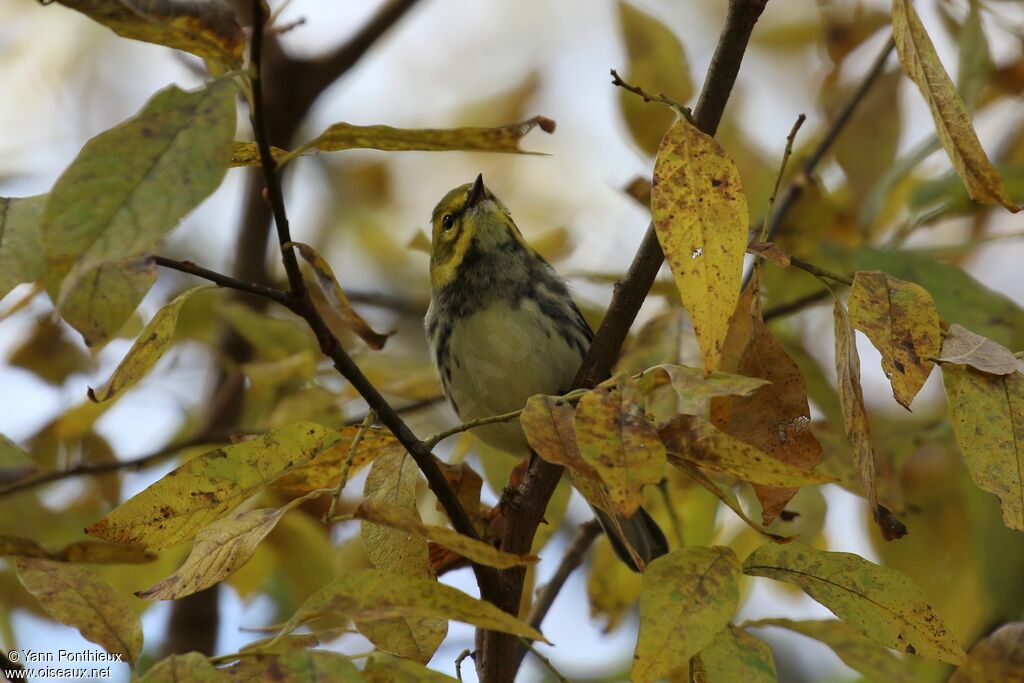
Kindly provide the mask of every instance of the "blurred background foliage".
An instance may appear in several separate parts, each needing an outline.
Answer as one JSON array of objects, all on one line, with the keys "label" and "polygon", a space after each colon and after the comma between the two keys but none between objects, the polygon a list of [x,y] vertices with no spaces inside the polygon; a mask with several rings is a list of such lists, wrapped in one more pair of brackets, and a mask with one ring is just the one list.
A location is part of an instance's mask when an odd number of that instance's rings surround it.
[{"label": "blurred background foliage", "polygon": [[[368,376],[423,435],[454,423],[429,362],[421,326],[429,295],[426,228],[430,211],[442,193],[482,172],[533,245],[569,278],[583,311],[595,326],[650,217],[626,190],[635,178],[650,175],[653,153],[673,114],[610,85],[610,67],[643,88],[692,104],[711,55],[726,3],[521,1],[481,3],[423,0],[316,102],[293,136],[301,143],[335,121],[415,127],[493,126],[543,114],[559,122],[554,136],[533,132],[522,146],[549,156],[355,151],[313,155],[293,162],[285,183],[294,236],[328,257],[354,304],[378,330],[395,331],[380,353],[338,331]],[[836,272],[876,268],[927,287],[943,317],[1018,351],[1024,348],[1024,228],[1019,217],[971,202],[938,145],[926,107],[892,57],[814,175],[801,175],[803,165],[888,39],[889,8],[884,2],[772,0],[758,26],[717,138],[738,164],[756,226],[764,215],[787,133],[799,112],[807,114],[785,179],[802,187],[775,238],[788,253]],[[334,426],[360,421],[366,406],[320,359],[315,340],[298,320],[211,291],[198,294],[182,310],[174,351],[124,398],[98,406],[86,401],[85,388],[101,384],[155,308],[192,283],[165,271],[137,314],[110,344],[89,350],[76,332],[51,318],[49,301],[25,284],[0,301],[0,431],[25,447],[40,472],[159,454],[146,469],[116,469],[0,497],[0,533],[31,537],[54,549],[82,538],[83,527],[200,449],[164,449],[166,443],[196,433],[235,377],[242,397],[230,432],[256,432],[303,419]],[[997,500],[972,484],[952,437],[939,380],[933,376],[909,414],[893,402],[875,350],[860,344],[882,499],[911,529],[907,538],[887,544],[869,521],[840,424],[832,361],[830,299],[813,276],[764,264],[765,315],[806,378],[827,468],[850,485],[804,489],[770,530],[824,548],[856,552],[906,572],[918,582],[959,639],[968,644],[1024,611],[1024,538],[1003,526]],[[25,0],[5,0],[1,33],[0,196],[45,193],[86,140],[134,113],[150,94],[170,81],[190,88],[203,81],[202,64],[183,54],[121,38],[70,10]],[[981,139],[1016,202],[1024,201],[1024,13],[1018,3],[995,0],[928,0],[917,7],[973,115]],[[331,533],[318,521],[323,509],[285,516],[249,562],[206,607],[220,614],[216,651],[231,651],[260,635],[239,630],[286,620],[313,591],[347,569],[367,564],[359,542],[344,528]],[[552,661],[573,680],[619,680],[627,675],[640,579],[616,561],[603,537],[546,626]],[[165,241],[162,253],[224,271],[236,266],[244,187],[253,171],[239,169]],[[688,544],[728,544],[741,556],[762,540],[702,488],[673,471],[661,492],[649,491],[648,509]],[[620,361],[621,370],[698,361],[695,342],[666,269],[659,278]],[[293,0],[278,17],[283,50],[310,58],[340,43],[376,11],[376,4]],[[76,639],[46,620],[6,563],[0,563],[0,641],[7,648]],[[827,648],[772,626],[757,633],[774,646],[781,681],[859,680]],[[586,508],[562,485],[537,543],[545,558],[529,579],[543,584]],[[741,615],[748,618],[829,616],[796,591],[747,578]],[[485,477],[485,499],[493,502],[517,462],[462,435],[446,452],[448,462],[468,461]],[[146,564],[101,566],[103,577],[126,595],[166,576],[185,559],[183,547]],[[147,615],[148,657],[157,657],[187,622],[171,622],[170,607],[134,600]],[[471,631],[455,629],[433,664],[446,672],[460,649],[471,646]],[[246,341],[252,353],[234,356],[224,345],[227,331]],[[914,680],[943,680],[943,667],[922,665]],[[249,251],[269,256],[271,280],[284,280],[273,249]],[[742,488],[738,496],[751,518],[760,518],[755,498]],[[337,642],[345,652],[366,648],[355,635]],[[466,569],[445,576],[458,586],[472,585]],[[422,505],[425,520],[440,521],[440,514]],[[285,502],[268,491],[259,504]]]}]

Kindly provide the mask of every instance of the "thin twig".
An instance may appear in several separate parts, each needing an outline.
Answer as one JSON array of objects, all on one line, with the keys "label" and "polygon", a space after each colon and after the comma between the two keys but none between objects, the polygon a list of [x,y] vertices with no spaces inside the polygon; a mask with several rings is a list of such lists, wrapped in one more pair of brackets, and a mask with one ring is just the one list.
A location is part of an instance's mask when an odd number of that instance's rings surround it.
[{"label": "thin twig", "polygon": [[858,88],[845,103],[830,124],[825,134],[802,167],[801,171],[788,186],[773,214],[768,217],[768,227],[764,241],[773,240],[781,226],[784,219],[801,194],[807,178],[811,176],[825,157],[851,118],[856,109],[884,70],[884,66],[895,46],[894,39],[890,37],[866,74]]},{"label": "thin twig", "polygon": [[[418,400],[395,409],[395,412],[400,415],[415,412],[441,403],[445,400],[443,396],[436,396]],[[365,415],[346,419],[343,426],[353,426],[360,425],[365,418]]]},{"label": "thin twig", "polygon": [[359,428],[350,445],[347,457],[338,483],[334,491],[334,494],[327,514],[324,520],[329,520],[333,518],[337,505],[341,499],[343,490],[348,480],[351,471],[351,467],[359,447],[368,430],[376,418],[376,413],[371,409],[365,416]]},{"label": "thin twig", "polygon": [[[331,359],[338,372],[347,380],[414,459],[457,532],[477,540],[479,536],[470,517],[436,462],[430,448],[419,439],[358,367],[330,329],[314,304],[303,281],[293,249],[283,247],[291,242],[280,179],[274,167],[265,120],[264,104],[259,83],[259,61],[261,50],[263,16],[261,0],[253,0],[254,26],[250,51],[253,64],[253,126],[267,188],[267,194],[275,220],[291,291],[287,307],[306,321],[317,340],[322,352]],[[494,601],[500,592],[497,572],[492,568],[472,564],[483,598]]]},{"label": "thin twig", "polygon": [[102,462],[84,462],[68,469],[48,472],[18,480],[0,488],[0,497],[68,478],[101,474],[121,470],[140,470],[176,454],[185,449],[200,445],[213,445],[229,442],[229,435],[214,435],[206,434],[171,444],[151,453],[131,459]]},{"label": "thin twig", "polygon": [[189,260],[181,261],[158,255],[153,255],[153,260],[156,265],[205,279],[220,286],[256,295],[276,302],[287,307],[291,305],[291,297],[287,292],[255,283],[246,282],[200,266]]},{"label": "thin twig", "polygon": [[765,322],[792,314],[823,301],[829,297],[829,290],[822,289],[810,293],[794,300],[765,310],[762,317]]},{"label": "thin twig", "polygon": [[465,659],[472,656],[472,651],[468,649],[464,649],[457,657],[455,660],[455,664],[457,680],[462,683],[463,679],[462,674],[462,664]]},{"label": "thin twig", "polygon": [[294,249],[283,246],[292,242],[283,196],[283,192],[276,166],[271,150],[263,103],[261,68],[262,46],[265,20],[263,0],[252,0],[253,32],[250,49],[252,102],[250,118],[260,156],[268,197],[282,250],[282,256],[289,283],[290,291],[293,297],[300,298],[306,294],[306,289]]},{"label": "thin twig", "polygon": [[817,266],[791,256],[790,255],[789,260],[791,265],[821,278],[826,278],[851,286],[853,285],[853,279],[849,276],[837,274]]},{"label": "thin twig", "polygon": [[658,483],[658,487],[660,491],[668,514],[671,522],[678,546],[683,548],[685,541],[682,522],[673,504],[671,494],[668,487],[668,480],[667,478]]},{"label": "thin twig", "polygon": [[679,115],[692,122],[692,110],[684,104],[662,93],[652,94],[645,91],[640,87],[632,85],[625,81],[621,77],[615,69],[611,69],[610,73],[613,78],[612,84],[622,88],[640,97],[646,102],[657,102],[667,105]]},{"label": "thin twig", "polygon": [[[422,444],[431,449],[441,441],[453,435],[467,431],[480,426],[497,423],[510,421],[521,416],[525,409],[521,408],[510,412],[492,416],[487,416],[463,423],[441,431],[424,439]],[[563,401],[572,402],[581,397],[587,390],[580,389],[566,394],[560,397]]]},{"label": "thin twig", "polygon": [[775,178],[773,188],[769,198],[765,216],[759,235],[758,240],[763,242],[767,240],[768,220],[771,215],[782,180],[784,176],[787,165],[791,155],[796,135],[807,118],[804,114],[800,113],[786,139],[786,143],[780,165]]},{"label": "thin twig", "polygon": [[581,565],[590,546],[601,533],[601,527],[595,518],[580,526],[576,534],[567,546],[559,566],[549,582],[541,589],[528,616],[527,623],[539,630],[546,616],[570,575]]}]

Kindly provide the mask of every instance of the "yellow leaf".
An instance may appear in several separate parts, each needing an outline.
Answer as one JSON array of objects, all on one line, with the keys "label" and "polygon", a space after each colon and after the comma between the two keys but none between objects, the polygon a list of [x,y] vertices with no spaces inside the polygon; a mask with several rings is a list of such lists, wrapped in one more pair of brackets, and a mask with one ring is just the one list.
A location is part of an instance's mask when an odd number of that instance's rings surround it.
[{"label": "yellow leaf", "polygon": [[906,536],[907,529],[886,507],[878,503],[875,476],[874,454],[870,433],[870,425],[864,404],[860,375],[860,361],[856,346],[854,330],[840,301],[836,299],[834,303],[835,355],[839,399],[842,411],[845,433],[853,448],[853,459],[859,474],[860,482],[867,494],[869,506],[884,538],[889,541]]},{"label": "yellow leaf", "polygon": [[730,316],[738,300],[749,225],[748,209],[736,166],[719,144],[684,119],[679,119],[662,139],[655,164],[652,197],[652,215],[658,237],[674,276],[678,290],[695,328],[706,370],[718,370]]},{"label": "yellow leaf", "polygon": [[122,0],[112,3],[99,0],[59,0],[60,4],[80,12],[124,37],[183,50],[216,63],[224,70],[241,69],[245,41],[243,33],[231,8],[210,0],[166,0],[155,2],[144,0]]},{"label": "yellow leaf", "polygon": [[[244,142],[234,141],[232,155],[230,162],[230,166],[234,167],[247,166],[257,166],[261,164],[261,159],[258,147],[255,142]],[[271,155],[274,160],[279,162],[288,155],[288,151],[277,147],[271,146]]]},{"label": "yellow leaf", "polygon": [[445,527],[424,524],[416,515],[403,508],[389,503],[384,500],[366,499],[360,504],[355,513],[357,518],[401,532],[405,535],[411,534],[443,546],[476,563],[501,569],[536,563],[538,558],[532,555],[517,555],[500,551],[487,543],[470,538]]},{"label": "yellow leaf", "polygon": [[163,355],[171,344],[178,315],[182,307],[194,293],[212,287],[199,287],[185,291],[160,309],[147,324],[138,337],[105,386],[95,393],[90,387],[88,391],[89,398],[98,403],[108,400],[116,393],[133,384],[148,372]]},{"label": "yellow leaf", "polygon": [[903,661],[888,649],[881,646],[864,637],[858,630],[846,623],[835,619],[795,621],[788,619],[763,619],[746,625],[759,627],[764,626],[778,626],[817,640],[826,645],[848,666],[870,680],[886,681],[888,683],[917,683],[919,680]]},{"label": "yellow leaf", "polygon": [[883,369],[890,379],[896,400],[908,410],[913,399],[926,380],[934,364],[932,359],[939,355],[940,343],[939,317],[931,295],[919,285],[901,280],[878,271],[857,271],[848,301],[850,323],[857,329],[865,333],[882,356]]},{"label": "yellow leaf", "polygon": [[694,683],[729,683],[741,681],[745,683],[774,683],[778,680],[771,648],[765,643],[742,629],[730,625],[718,632],[710,644],[700,652],[694,661]]},{"label": "yellow leaf", "polygon": [[[338,430],[340,440],[315,455],[309,461],[292,467],[286,474],[275,481],[274,486],[291,492],[306,493],[319,489],[333,487],[337,485],[346,466],[352,441],[361,428],[357,425],[351,425]],[[390,432],[371,428],[366,431],[351,463],[349,474],[353,475],[363,467],[373,462],[378,458],[390,453],[405,454],[404,448]]]},{"label": "yellow leaf", "polygon": [[314,271],[315,279],[326,301],[330,314],[338,318],[342,324],[356,333],[371,348],[375,350],[382,349],[389,335],[376,332],[370,327],[369,323],[352,308],[329,263],[324,259],[309,245],[297,242],[290,243],[297,248],[300,254],[310,265]]},{"label": "yellow leaf", "polygon": [[771,457],[754,447],[719,430],[703,418],[691,415],[678,415],[658,427],[658,432],[668,453],[670,462],[674,464],[680,460],[765,486],[782,487],[798,487],[803,485],[830,482],[831,478]]},{"label": "yellow leaf", "polygon": [[0,486],[11,483],[34,473],[37,469],[36,464],[23,449],[4,435],[0,434]]},{"label": "yellow leaf", "polygon": [[999,497],[1005,524],[1010,528],[1024,531],[1024,374],[1017,372],[1007,375],[995,375],[979,372],[965,366],[945,365],[942,372],[947,395],[948,407],[957,443],[962,453],[973,481],[981,488]]},{"label": "yellow leaf", "polygon": [[382,619],[405,616],[455,620],[483,628],[546,642],[540,632],[489,603],[478,600],[458,590],[431,579],[413,578],[375,569],[364,569],[352,572],[328,585],[309,598],[289,622],[287,631],[310,619],[323,615],[338,614],[361,620]]},{"label": "yellow leaf", "polygon": [[138,679],[138,683],[216,683],[221,680],[219,672],[204,655],[197,652],[190,652],[185,654],[172,655],[157,662],[142,676]]},{"label": "yellow leaf", "polygon": [[194,538],[198,531],[236,507],[255,492],[285,472],[312,459],[322,448],[336,438],[334,431],[313,423],[298,423],[272,430],[253,440],[215,450],[193,458],[127,501],[87,528],[86,533],[120,543],[140,543],[156,549],[166,548]]},{"label": "yellow leaf", "polygon": [[953,323],[949,328],[944,339],[940,357],[935,360],[941,363],[949,363],[961,365],[968,365],[978,370],[992,374],[1001,375],[1012,374],[1018,370],[1018,360],[1009,349],[991,340],[972,332],[959,324]]},{"label": "yellow leaf", "polygon": [[520,418],[529,445],[540,457],[552,463],[562,466],[591,480],[600,481],[600,475],[580,454],[573,420],[575,411],[574,407],[566,401],[558,397],[542,395],[536,395],[529,398]]},{"label": "yellow leaf", "polygon": [[765,379],[721,372],[716,372],[709,374],[697,369],[674,364],[661,364],[644,371],[641,381],[663,374],[669,381],[685,408],[692,408],[695,414],[703,409],[704,402],[714,397],[731,395],[748,396],[770,382]]},{"label": "yellow leaf", "polygon": [[450,677],[411,660],[397,658],[381,653],[375,653],[368,659],[365,667],[362,672],[365,683],[457,683],[456,679]]},{"label": "yellow leaf", "polygon": [[259,544],[285,514],[307,500],[312,494],[293,500],[279,508],[264,508],[235,513],[229,516],[215,521],[198,532],[191,553],[182,566],[170,576],[147,589],[136,593],[139,598],[157,600],[174,600],[194,594],[219,582],[237,571],[250,559]]},{"label": "yellow leaf", "polygon": [[900,571],[874,564],[855,554],[821,551],[796,543],[781,545],[768,543],[761,546],[748,556],[744,564],[744,572],[749,575],[767,577],[796,585],[847,623],[875,642],[894,649],[955,664],[963,661],[964,651],[926,600],[922,590]]},{"label": "yellow leaf", "polygon": [[25,282],[32,282],[38,279],[44,266],[40,243],[39,222],[48,197],[44,194],[30,197],[8,198],[0,196],[0,232],[4,236],[0,243],[0,299],[4,298],[16,285]]},{"label": "yellow leaf", "polygon": [[37,598],[48,614],[59,622],[77,628],[84,638],[99,645],[112,654],[121,654],[128,662],[135,662],[142,650],[143,638],[141,623],[127,600],[102,581],[93,570],[80,565],[55,562],[45,559],[20,557],[13,560],[18,576],[25,588]]},{"label": "yellow leaf", "polygon": [[[628,3],[620,1],[618,5],[620,26],[629,61],[625,78],[627,82],[636,84],[653,93],[661,93],[683,103],[692,97],[694,88],[683,46],[673,32],[657,19]],[[655,155],[662,137],[675,118],[674,112],[658,103],[650,103],[620,87],[619,102],[624,118],[636,144],[648,155]]]},{"label": "yellow leaf", "polygon": [[[534,154],[520,149],[519,144],[522,138],[534,128],[538,128],[547,133],[554,133],[555,121],[543,116],[536,116],[521,122],[493,128],[469,127],[446,129],[402,129],[384,125],[361,126],[342,122],[331,125],[320,135],[291,152],[284,154],[288,159],[312,150],[327,151],[341,151],[351,149],[376,149],[386,151],[477,151]],[[259,156],[254,143],[236,143],[234,156],[232,160],[233,165],[259,164]]]},{"label": "yellow leaf", "polygon": [[691,658],[710,644],[735,613],[739,599],[739,564],[732,550],[725,547],[689,547],[674,551],[655,560],[645,570],[640,599],[640,630],[633,663],[631,679],[639,683],[647,683],[665,676],[688,663]]},{"label": "yellow leaf", "polygon": [[1003,625],[989,635],[975,643],[968,653],[966,660],[950,678],[948,683],[1000,683],[1024,680],[1024,622],[1016,621]]},{"label": "yellow leaf", "polygon": [[0,535],[0,556],[19,556],[41,558],[63,562],[99,564],[136,564],[147,563],[156,559],[156,555],[146,551],[142,546],[133,545],[110,544],[89,540],[75,541],[55,551],[50,551],[31,538],[6,535]]},{"label": "yellow leaf", "polygon": [[965,105],[940,61],[934,46],[914,8],[912,0],[893,0],[892,20],[895,43],[903,70],[919,88],[931,111],[939,138],[972,199],[979,202],[1000,204],[1014,213],[1021,209],[1007,194],[1002,180],[988,158],[978,139]]},{"label": "yellow leaf", "polygon": [[642,493],[644,485],[658,483],[663,477],[666,459],[665,449],[654,426],[646,419],[642,398],[636,386],[624,380],[615,386],[601,385],[586,393],[580,400],[575,411],[574,425],[581,458],[599,473],[618,512],[627,517],[632,516],[642,504]]},{"label": "yellow leaf", "polygon": [[[442,619],[430,616],[408,615],[397,615],[381,619],[355,618],[357,629],[380,649],[424,663],[429,661],[447,634],[447,623]],[[374,566],[393,575],[433,581],[435,575],[429,557],[427,540],[399,529],[363,522],[360,526],[361,541],[367,557]],[[421,475],[415,461],[402,450],[390,450],[374,461],[364,486],[364,494],[367,501],[386,501],[393,506],[403,510],[416,522],[420,521],[416,506],[416,487]]]}]

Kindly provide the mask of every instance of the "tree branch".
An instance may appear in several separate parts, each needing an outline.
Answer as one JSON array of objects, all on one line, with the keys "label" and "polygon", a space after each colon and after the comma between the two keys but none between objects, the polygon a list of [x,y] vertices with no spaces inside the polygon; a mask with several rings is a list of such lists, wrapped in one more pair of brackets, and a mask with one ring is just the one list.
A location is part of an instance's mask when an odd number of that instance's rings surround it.
[{"label": "tree branch", "polygon": [[548,583],[544,585],[536,599],[527,620],[528,624],[539,630],[555,599],[574,570],[581,565],[590,546],[602,532],[600,525],[595,518],[579,526],[578,531],[568,545],[558,568]]},{"label": "tree branch", "polygon": [[[275,170],[263,111],[264,103],[257,82],[262,37],[262,0],[253,0],[254,28],[250,52],[255,70],[253,89],[252,115],[256,140],[267,185],[267,195],[274,216],[291,289],[286,305],[297,315],[304,319],[314,334],[323,353],[332,360],[336,369],[352,386],[413,458],[450,519],[455,530],[468,537],[480,540],[472,521],[436,462],[429,446],[417,438],[398,414],[360,370],[328,326],[314,304],[305,285],[293,249],[283,247],[291,241],[280,178]],[[491,568],[475,564],[473,566],[482,595],[495,595],[497,573]]]},{"label": "tree branch", "polygon": [[152,257],[154,263],[159,266],[203,278],[220,286],[256,295],[276,302],[286,307],[290,305],[291,298],[288,293],[275,288],[240,280],[200,266],[189,260],[182,261],[158,255]]},{"label": "tree branch", "polygon": [[[623,342],[664,260],[664,256],[651,223],[624,279],[617,283],[608,310],[573,383],[573,389],[591,387],[608,376]],[[709,68],[709,72],[694,112],[694,121],[698,128],[711,136],[716,132],[740,67],[751,33],[768,0],[730,0],[727,19]],[[506,552],[529,553],[533,538],[563,469],[536,457],[524,477],[516,507],[510,512],[501,546]],[[518,667],[515,637],[488,631],[479,640],[478,670],[482,680],[492,683],[512,683]],[[525,572],[521,567],[500,572],[503,594],[500,608],[512,614],[517,613],[522,594]]]}]

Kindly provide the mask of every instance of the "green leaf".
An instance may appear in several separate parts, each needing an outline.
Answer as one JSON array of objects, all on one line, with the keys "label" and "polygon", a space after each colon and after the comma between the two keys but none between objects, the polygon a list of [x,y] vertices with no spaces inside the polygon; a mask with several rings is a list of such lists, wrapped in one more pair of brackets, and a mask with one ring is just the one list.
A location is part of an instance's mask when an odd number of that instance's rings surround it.
[{"label": "green leaf", "polygon": [[379,653],[376,653],[369,658],[363,671],[363,677],[366,683],[457,683],[455,679],[428,668],[420,663]]},{"label": "green leaf", "polygon": [[166,548],[194,538],[198,531],[236,507],[258,490],[285,472],[310,460],[337,437],[334,431],[313,423],[298,423],[272,430],[252,440],[211,451],[190,460],[121,505],[87,528],[86,533],[120,543],[140,543],[156,549]]},{"label": "green leaf", "polygon": [[102,0],[57,0],[63,5],[80,12],[124,37],[162,45],[186,51],[213,62],[223,71],[241,68],[244,49],[244,36],[232,10],[227,6],[213,0],[118,0],[114,2]]},{"label": "green leaf", "polygon": [[221,680],[219,672],[209,661],[207,657],[198,652],[191,652],[184,654],[172,655],[157,662],[142,676],[138,679],[138,683],[216,683]]},{"label": "green leaf", "polygon": [[[92,342],[103,340],[116,331],[115,321],[125,321],[152,280],[152,267],[145,255],[159,239],[219,186],[227,168],[236,123],[234,87],[230,79],[222,79],[203,89],[188,93],[172,86],[156,94],[138,115],[90,140],[55,184],[44,209],[40,228],[42,248],[47,262],[42,281],[64,316]],[[107,292],[114,286],[119,297]]]},{"label": "green leaf", "polygon": [[[399,615],[383,619],[355,619],[357,627],[377,648],[424,663],[429,662],[447,634],[447,624],[443,619],[431,616]],[[392,575],[431,581],[436,577],[429,558],[427,541],[422,537],[385,526],[364,522],[359,526],[363,549],[373,566]],[[366,501],[387,501],[403,511],[415,522],[420,522],[416,506],[416,488],[421,476],[415,462],[405,451],[395,449],[385,453],[374,461],[364,486]]]},{"label": "green leaf", "polygon": [[320,616],[335,614],[347,616],[354,619],[373,620],[406,616],[456,620],[486,629],[498,631],[546,642],[540,632],[489,603],[478,600],[458,590],[431,579],[412,578],[376,569],[363,569],[354,571],[326,586],[309,598],[288,623],[287,632],[299,624]]},{"label": "green leaf", "polygon": [[32,197],[18,198],[0,198],[0,299],[4,298],[17,284],[36,281],[42,273],[43,261],[40,244],[39,226],[47,195],[37,195]]},{"label": "green leaf", "polygon": [[926,380],[934,364],[932,359],[939,355],[941,343],[938,313],[931,295],[922,286],[907,282],[878,271],[858,271],[855,275],[848,302],[849,310],[849,323],[866,334],[881,355],[883,368],[892,385],[894,396],[899,403],[909,410],[911,402]]},{"label": "green leaf", "polygon": [[936,260],[926,254],[913,251],[884,251],[865,246],[856,255],[856,267],[860,270],[880,270],[902,279],[914,282],[924,287],[932,296],[941,318],[950,322],[958,323],[971,330],[1011,349],[1024,348],[1024,310],[1004,294],[989,289],[956,266]]},{"label": "green leaf", "polygon": [[729,622],[736,610],[739,598],[739,564],[732,550],[724,546],[709,547],[687,547],[672,552],[653,561],[644,572],[640,601],[640,630],[632,667],[632,679],[640,683],[647,683],[666,676],[687,664],[692,657],[712,643],[716,636]]},{"label": "green leaf", "polygon": [[885,681],[889,683],[916,683],[918,679],[906,663],[889,650],[864,637],[857,629],[841,621],[832,619],[797,621],[786,619],[762,619],[744,625],[748,627],[778,626],[817,640],[832,649],[839,658],[848,666],[871,680]]},{"label": "green leaf", "polygon": [[277,683],[363,683],[364,679],[349,658],[340,653],[316,649],[291,651],[278,655],[260,655],[243,657],[224,672],[228,675],[219,680],[244,681],[273,681]]},{"label": "green leaf", "polygon": [[969,367],[944,365],[942,371],[947,397],[949,412],[957,442],[974,483],[998,497],[1006,526],[1024,532],[1024,374],[1017,372],[1006,375],[994,375],[977,371]]},{"label": "green leaf", "polygon": [[767,543],[754,550],[745,561],[743,569],[746,574],[770,578],[796,585],[847,623],[878,644],[906,652],[955,664],[963,660],[964,652],[939,616],[926,601],[922,590],[900,571],[874,564],[855,554],[821,551],[796,543],[783,545]]},{"label": "green leaf", "polygon": [[739,298],[744,256],[748,237],[749,213],[736,165],[717,142],[684,119],[678,119],[662,140],[655,163],[652,196],[652,215],[658,238],[674,276],[677,288],[693,323],[706,369],[710,371],[718,369],[730,318]]},{"label": "green leaf", "polygon": [[49,615],[59,622],[76,628],[86,640],[98,644],[112,654],[121,654],[128,662],[136,662],[142,649],[143,637],[141,624],[137,615],[125,599],[99,578],[93,570],[80,565],[55,562],[46,559],[19,557],[13,560],[19,579],[28,591],[34,595]]},{"label": "green leaf", "polygon": [[1006,193],[1002,180],[988,158],[978,139],[966,107],[939,59],[934,46],[914,8],[912,0],[893,0],[893,34],[902,69],[919,88],[931,111],[939,138],[957,172],[961,177],[972,199],[979,202],[1001,204],[1013,213],[1021,209]]},{"label": "green leaf", "polygon": [[178,315],[182,307],[194,293],[211,288],[212,287],[199,287],[184,291],[172,301],[160,308],[144,328],[125,357],[115,370],[109,381],[96,393],[90,388],[88,392],[89,398],[98,403],[109,400],[113,395],[135,383],[150,370],[169,348],[173,338]]},{"label": "green leaf", "polygon": [[277,523],[285,514],[310,498],[312,494],[293,500],[279,508],[264,508],[235,513],[229,516],[215,521],[198,532],[194,546],[184,564],[171,575],[148,589],[135,593],[139,598],[157,600],[170,600],[179,599],[206,589],[238,571],[253,555],[261,541],[273,530]]},{"label": "green leaf", "polygon": [[731,683],[741,681],[745,683],[774,683],[777,678],[772,650],[767,644],[742,629],[729,625],[718,633],[712,642],[698,654],[694,661],[694,683]]},{"label": "green leaf", "polygon": [[[663,94],[684,103],[692,97],[694,89],[686,56],[682,45],[673,32],[657,19],[628,3],[620,1],[618,5],[619,20],[628,58],[625,80],[650,92]],[[659,103],[646,102],[635,94],[620,88],[618,92],[621,110],[634,141],[647,155],[654,155],[665,132],[673,123],[676,114]]]}]

